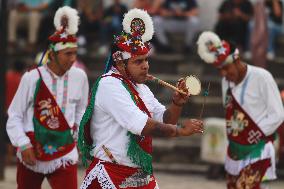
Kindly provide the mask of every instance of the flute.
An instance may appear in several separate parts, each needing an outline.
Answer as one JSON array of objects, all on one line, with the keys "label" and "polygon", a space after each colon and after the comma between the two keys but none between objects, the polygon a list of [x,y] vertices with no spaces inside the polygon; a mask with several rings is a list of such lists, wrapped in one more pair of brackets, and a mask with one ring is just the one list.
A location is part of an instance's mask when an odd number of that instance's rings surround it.
[{"label": "flute", "polygon": [[173,89],[173,90],[178,92],[184,95],[188,95],[188,93],[179,89],[176,87],[158,78],[148,74],[147,76],[148,78],[149,79],[154,81],[157,82],[157,83],[169,88]]}]

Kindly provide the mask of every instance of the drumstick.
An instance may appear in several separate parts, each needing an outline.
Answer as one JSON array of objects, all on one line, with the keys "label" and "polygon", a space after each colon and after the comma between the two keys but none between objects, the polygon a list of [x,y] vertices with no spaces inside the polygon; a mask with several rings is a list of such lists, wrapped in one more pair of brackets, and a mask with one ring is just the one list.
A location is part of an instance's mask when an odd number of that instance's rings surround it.
[{"label": "drumstick", "polygon": [[173,90],[178,92],[184,95],[188,95],[188,93],[185,93],[187,92],[181,90],[174,86],[162,80],[151,75],[148,75],[148,78],[156,82],[157,82],[157,83],[169,88],[173,89]]},{"label": "drumstick", "polygon": [[209,81],[207,89],[204,91],[203,102],[200,114],[199,119],[203,119],[202,118],[203,115],[206,102],[206,97],[209,95],[210,83]]}]

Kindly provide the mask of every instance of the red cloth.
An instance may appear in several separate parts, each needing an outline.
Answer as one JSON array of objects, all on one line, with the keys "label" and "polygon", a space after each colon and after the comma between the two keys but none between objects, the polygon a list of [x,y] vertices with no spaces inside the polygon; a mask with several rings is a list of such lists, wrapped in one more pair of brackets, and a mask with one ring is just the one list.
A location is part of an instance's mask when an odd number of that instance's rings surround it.
[{"label": "red cloth", "polygon": [[[85,180],[88,178],[88,174],[99,164],[103,166],[112,182],[115,186],[116,188],[135,189],[151,189],[158,188],[156,183],[155,177],[153,175],[149,175],[149,183],[145,184],[144,180],[140,178],[142,177],[136,176],[143,170],[139,169],[125,166],[116,164],[109,162],[105,162],[95,158],[87,170]],[[91,189],[100,189],[102,188],[98,180],[98,176],[105,185],[107,182],[102,175],[92,175],[94,176],[94,180],[92,180],[91,184],[86,188]],[[133,187],[127,185],[131,185],[131,182],[134,182],[141,186]],[[97,174],[101,174],[101,172],[96,172]]]},{"label": "red cloth", "polygon": [[[229,140],[242,145],[248,145],[257,144],[261,139],[265,139],[267,141],[273,141],[273,135],[267,137],[248,114],[245,111],[232,94],[231,89],[228,89],[227,93],[226,112],[226,113],[227,135]],[[237,124],[236,123],[243,126],[243,128],[239,127],[238,130],[235,129],[233,124]]]},{"label": "red cloth", "polygon": [[[34,100],[34,122],[35,124],[35,119],[40,125],[34,124],[35,130],[34,132],[28,132],[27,135],[30,139],[35,149],[37,159],[43,161],[49,161],[63,156],[71,151],[75,147],[75,143],[70,133],[68,137],[72,139],[66,140],[63,144],[63,141],[59,142],[62,144],[59,144],[58,140],[58,136],[53,132],[58,132],[58,135],[61,131],[63,137],[63,132],[70,132],[70,128],[67,121],[65,117],[53,96],[42,79],[41,72],[37,69],[40,76],[40,80],[39,89],[36,93],[36,96]],[[41,126],[42,127],[50,131],[49,133],[40,131]],[[49,151],[45,148],[51,148],[51,151],[47,152]],[[56,120],[56,124],[53,123],[53,120]],[[52,145],[52,138],[54,143]]]},{"label": "red cloth", "polygon": [[10,70],[6,74],[6,94],[5,109],[7,110],[11,103],[18,88],[19,84],[21,80],[22,74],[18,72]]},{"label": "red cloth", "polygon": [[265,159],[256,162],[247,166],[241,170],[240,174],[236,176],[228,174],[227,177],[227,188],[230,189],[245,189],[243,188],[252,189],[260,189],[260,184],[265,173],[269,166],[270,167],[271,166],[271,162],[270,159]]},{"label": "red cloth", "polygon": [[27,168],[21,163],[18,162],[17,167],[17,179],[18,189],[41,189],[41,185],[45,177],[46,177],[52,189],[77,189],[77,165],[70,165],[65,167],[65,168],[61,167],[52,173],[51,174],[47,174],[37,173]]}]

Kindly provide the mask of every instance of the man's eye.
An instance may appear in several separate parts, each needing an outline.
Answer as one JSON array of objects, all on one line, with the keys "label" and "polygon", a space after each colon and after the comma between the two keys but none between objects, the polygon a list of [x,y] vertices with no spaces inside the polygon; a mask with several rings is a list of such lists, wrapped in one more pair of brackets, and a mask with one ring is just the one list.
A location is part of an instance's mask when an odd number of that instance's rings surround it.
[{"label": "man's eye", "polygon": [[139,64],[143,63],[143,60],[137,60],[136,63]]},{"label": "man's eye", "polygon": [[145,61],[146,62],[148,62],[148,59],[143,59],[139,60],[136,60],[136,64],[141,64]]}]

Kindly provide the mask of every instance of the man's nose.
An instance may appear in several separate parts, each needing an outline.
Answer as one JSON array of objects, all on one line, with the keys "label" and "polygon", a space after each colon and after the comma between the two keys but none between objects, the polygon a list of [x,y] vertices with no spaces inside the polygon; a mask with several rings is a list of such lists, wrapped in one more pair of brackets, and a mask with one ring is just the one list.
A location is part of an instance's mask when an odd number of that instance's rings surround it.
[{"label": "man's nose", "polygon": [[75,62],[77,58],[77,54],[72,54],[70,57],[70,61],[73,62]]}]

